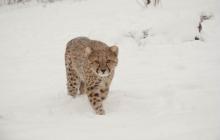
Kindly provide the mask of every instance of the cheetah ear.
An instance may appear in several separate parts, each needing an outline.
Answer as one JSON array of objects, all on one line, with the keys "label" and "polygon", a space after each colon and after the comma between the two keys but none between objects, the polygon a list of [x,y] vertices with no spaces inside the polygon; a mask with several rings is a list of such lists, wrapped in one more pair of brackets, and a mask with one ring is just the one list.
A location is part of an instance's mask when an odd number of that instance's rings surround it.
[{"label": "cheetah ear", "polygon": [[85,50],[86,57],[87,56],[92,52],[92,51],[90,47],[86,47]]},{"label": "cheetah ear", "polygon": [[118,47],[114,45],[115,46],[111,46],[110,49],[117,57],[118,55]]}]

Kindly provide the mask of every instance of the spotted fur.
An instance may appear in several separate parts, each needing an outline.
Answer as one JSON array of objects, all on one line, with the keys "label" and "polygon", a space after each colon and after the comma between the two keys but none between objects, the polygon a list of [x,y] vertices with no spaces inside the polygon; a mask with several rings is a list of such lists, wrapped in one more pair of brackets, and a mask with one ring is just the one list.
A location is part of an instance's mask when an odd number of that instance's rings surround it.
[{"label": "spotted fur", "polygon": [[85,37],[78,37],[68,42],[66,48],[65,56],[65,60],[67,80],[67,86],[68,94],[74,97],[77,95],[78,91],[82,94],[86,94],[92,107],[97,114],[101,115],[105,114],[103,107],[103,102],[106,98],[108,94],[110,85],[114,74],[115,68],[118,62],[118,47],[116,46],[108,47],[105,43],[98,41],[89,39]]}]

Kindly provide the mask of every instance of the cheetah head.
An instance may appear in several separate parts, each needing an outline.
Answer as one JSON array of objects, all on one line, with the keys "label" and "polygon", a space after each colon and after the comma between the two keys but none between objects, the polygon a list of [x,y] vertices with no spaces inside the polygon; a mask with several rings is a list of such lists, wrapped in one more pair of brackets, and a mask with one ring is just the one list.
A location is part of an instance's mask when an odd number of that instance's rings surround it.
[{"label": "cheetah head", "polygon": [[114,46],[110,47],[106,47],[100,50],[93,50],[90,48],[85,48],[88,50],[86,50],[88,54],[88,62],[91,70],[95,73],[101,77],[104,77],[110,75],[114,70],[117,65],[118,61],[118,48],[117,46]]}]

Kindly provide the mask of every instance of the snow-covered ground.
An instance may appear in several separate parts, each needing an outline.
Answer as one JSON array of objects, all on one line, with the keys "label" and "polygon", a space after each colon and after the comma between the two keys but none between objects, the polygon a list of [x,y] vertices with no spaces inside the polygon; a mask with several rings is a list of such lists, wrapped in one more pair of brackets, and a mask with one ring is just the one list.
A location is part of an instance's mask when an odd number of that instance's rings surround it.
[{"label": "snow-covered ground", "polygon": [[[50,4],[34,4],[0,7],[0,140],[74,140],[103,139],[110,140],[114,139],[121,140],[220,140],[220,43],[219,39],[220,33],[220,0],[162,0],[162,4],[156,8],[151,7],[144,9],[134,0],[84,0],[82,1],[62,1]],[[80,96],[74,99],[67,95],[64,62],[65,43],[76,36],[85,36],[103,41],[110,45],[115,44],[120,46],[119,63],[109,96],[104,104],[106,112],[106,116],[98,116],[94,114],[85,96]],[[195,41],[194,37],[198,34],[197,27],[201,13],[214,15],[211,19],[203,23],[202,41]]]}]

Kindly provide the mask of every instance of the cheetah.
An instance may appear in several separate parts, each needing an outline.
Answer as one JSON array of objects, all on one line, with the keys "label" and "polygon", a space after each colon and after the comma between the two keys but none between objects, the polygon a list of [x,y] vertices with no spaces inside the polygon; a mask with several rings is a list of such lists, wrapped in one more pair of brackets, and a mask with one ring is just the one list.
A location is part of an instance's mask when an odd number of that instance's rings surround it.
[{"label": "cheetah", "polygon": [[87,94],[90,104],[97,115],[104,115],[105,111],[103,107],[103,102],[107,97],[109,91],[109,87],[113,78],[116,67],[118,63],[118,46],[112,46],[110,47],[104,43],[100,41],[90,39],[86,37],[78,37],[69,41],[66,46],[65,58],[65,62],[67,82],[67,88],[68,94],[74,97],[78,94]]}]

